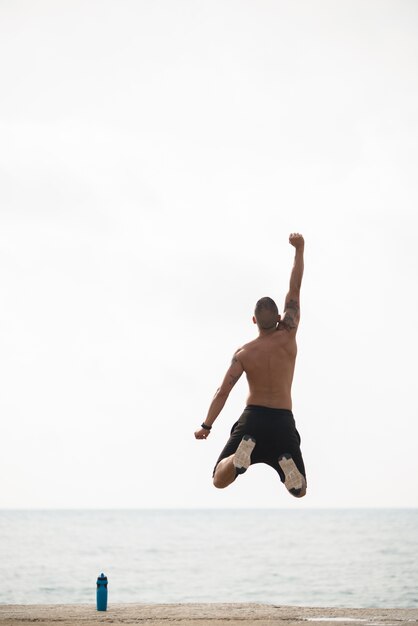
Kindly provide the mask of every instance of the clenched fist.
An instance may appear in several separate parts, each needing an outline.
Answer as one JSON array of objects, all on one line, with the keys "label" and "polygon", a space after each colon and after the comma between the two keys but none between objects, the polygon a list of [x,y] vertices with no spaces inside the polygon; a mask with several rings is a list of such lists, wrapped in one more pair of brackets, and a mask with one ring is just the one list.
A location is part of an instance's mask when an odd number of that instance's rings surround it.
[{"label": "clenched fist", "polygon": [[303,247],[304,245],[304,240],[303,236],[299,233],[291,233],[289,237],[289,243],[297,249]]}]

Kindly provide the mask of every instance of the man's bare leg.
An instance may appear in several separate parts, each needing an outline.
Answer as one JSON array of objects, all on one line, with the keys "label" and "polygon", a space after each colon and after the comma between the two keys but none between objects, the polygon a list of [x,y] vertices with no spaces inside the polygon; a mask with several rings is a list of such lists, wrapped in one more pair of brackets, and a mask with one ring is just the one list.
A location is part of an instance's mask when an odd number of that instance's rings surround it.
[{"label": "man's bare leg", "polygon": [[213,479],[213,483],[215,487],[220,489],[225,488],[231,484],[235,480],[236,476],[236,469],[234,465],[234,454],[231,456],[221,460],[217,466],[215,472]]}]

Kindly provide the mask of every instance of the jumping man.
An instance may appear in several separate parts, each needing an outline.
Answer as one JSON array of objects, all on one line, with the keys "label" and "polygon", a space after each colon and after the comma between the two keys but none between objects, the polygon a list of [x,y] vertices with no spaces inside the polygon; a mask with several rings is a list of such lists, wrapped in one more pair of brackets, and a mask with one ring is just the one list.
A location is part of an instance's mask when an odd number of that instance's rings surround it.
[{"label": "jumping man", "polygon": [[210,405],[207,416],[200,429],[195,432],[196,439],[207,439],[213,424],[223,408],[231,390],[245,371],[249,387],[246,408],[232,429],[230,437],[216,463],[212,481],[217,488],[224,488],[231,484],[239,474],[244,473],[251,464],[266,463],[276,470],[290,493],[296,497],[303,497],[306,492],[306,475],[300,447],[300,439],[292,413],[291,389],[297,352],[296,335],[300,317],[300,290],[304,266],[304,239],[300,233],[292,233],[288,240],[295,249],[294,265],[291,273],[289,291],[286,297],[283,320],[279,314],[277,306],[271,298],[263,297],[256,304],[253,319],[258,328],[258,337],[237,350],[234,355],[230,366]]}]

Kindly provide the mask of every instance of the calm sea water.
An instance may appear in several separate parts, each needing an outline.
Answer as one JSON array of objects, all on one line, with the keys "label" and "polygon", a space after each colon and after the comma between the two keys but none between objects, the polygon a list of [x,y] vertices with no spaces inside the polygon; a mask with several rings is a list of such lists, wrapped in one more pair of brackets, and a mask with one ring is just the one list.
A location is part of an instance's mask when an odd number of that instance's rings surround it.
[{"label": "calm sea water", "polygon": [[95,603],[95,579],[103,571],[109,578],[109,603],[130,602],[162,603],[181,602],[257,602],[295,605],[355,607],[418,607],[418,509],[406,510],[258,510],[60,511],[0,511],[0,603]]}]

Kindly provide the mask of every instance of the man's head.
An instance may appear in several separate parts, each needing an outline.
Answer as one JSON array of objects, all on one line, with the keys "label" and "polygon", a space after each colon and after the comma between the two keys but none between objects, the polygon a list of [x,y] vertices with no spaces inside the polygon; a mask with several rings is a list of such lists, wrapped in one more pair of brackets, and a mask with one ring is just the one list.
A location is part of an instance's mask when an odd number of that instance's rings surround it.
[{"label": "man's head", "polygon": [[269,297],[263,297],[257,301],[254,312],[253,320],[257,325],[260,330],[268,330],[275,329],[279,321],[280,323],[280,317],[276,303]]}]

